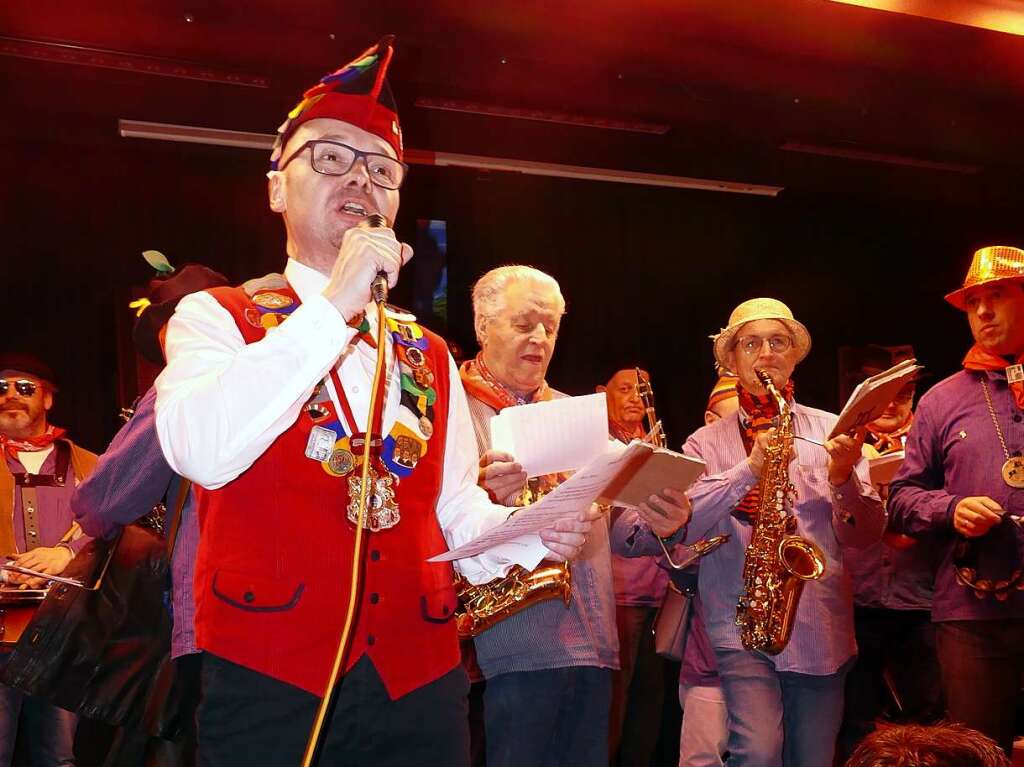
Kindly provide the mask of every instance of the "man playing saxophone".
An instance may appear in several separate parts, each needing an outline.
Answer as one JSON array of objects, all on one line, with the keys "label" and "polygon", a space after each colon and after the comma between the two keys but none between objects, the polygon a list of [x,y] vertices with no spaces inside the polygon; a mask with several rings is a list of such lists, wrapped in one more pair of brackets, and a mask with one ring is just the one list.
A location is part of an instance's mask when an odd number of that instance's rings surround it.
[{"label": "man playing saxophone", "polygon": [[[811,338],[805,326],[795,320],[789,308],[775,299],[760,298],[744,302],[733,311],[726,328],[714,337],[714,356],[720,368],[738,375],[739,411],[697,430],[686,442],[683,452],[707,462],[706,474],[688,490],[693,515],[682,531],[665,540],[666,546],[728,533],[730,540],[701,561],[699,591],[709,637],[715,652],[730,721],[729,764],[745,767],[826,767],[832,764],[835,739],[841,721],[844,676],[855,651],[851,584],[843,568],[840,546],[865,546],[881,538],[886,513],[869,482],[866,462],[860,459],[864,433],[827,439],[837,416],[795,403],[792,371],[810,350]],[[778,551],[782,540],[808,570],[802,593],[780,557],[763,561],[747,552],[754,531],[759,552]],[[784,585],[764,619],[754,592],[758,585],[777,581]],[[757,373],[767,375],[777,396],[770,395]],[[635,536],[654,536],[648,526],[641,525]],[[763,644],[751,646],[750,636],[762,634]],[[776,477],[771,487],[764,487],[763,477]]]}]

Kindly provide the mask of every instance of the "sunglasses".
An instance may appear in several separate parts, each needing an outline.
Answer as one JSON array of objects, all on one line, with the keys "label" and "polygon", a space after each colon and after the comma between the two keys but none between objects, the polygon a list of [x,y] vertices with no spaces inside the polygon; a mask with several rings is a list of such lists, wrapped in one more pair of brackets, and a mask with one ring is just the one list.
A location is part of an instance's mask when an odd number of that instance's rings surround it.
[{"label": "sunglasses", "polygon": [[26,397],[32,397],[41,386],[32,380],[22,379],[11,381],[0,378],[0,395],[7,395],[12,385],[14,386],[16,392],[20,395]]}]

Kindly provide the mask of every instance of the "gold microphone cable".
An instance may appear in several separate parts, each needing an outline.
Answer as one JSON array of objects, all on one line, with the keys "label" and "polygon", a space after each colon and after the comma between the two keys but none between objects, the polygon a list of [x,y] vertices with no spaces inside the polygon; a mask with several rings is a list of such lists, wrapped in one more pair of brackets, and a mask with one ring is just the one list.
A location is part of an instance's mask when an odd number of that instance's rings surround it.
[{"label": "gold microphone cable", "polygon": [[385,363],[385,343],[386,333],[384,303],[386,295],[379,300],[374,295],[377,314],[377,355],[364,440],[357,522],[352,560],[351,584],[345,621],[324,695],[321,700],[303,757],[302,767],[311,767],[317,760],[326,718],[333,702],[337,681],[340,676],[348,650],[360,586],[360,574],[362,562],[362,543],[369,481],[370,445],[372,440],[374,415]]}]

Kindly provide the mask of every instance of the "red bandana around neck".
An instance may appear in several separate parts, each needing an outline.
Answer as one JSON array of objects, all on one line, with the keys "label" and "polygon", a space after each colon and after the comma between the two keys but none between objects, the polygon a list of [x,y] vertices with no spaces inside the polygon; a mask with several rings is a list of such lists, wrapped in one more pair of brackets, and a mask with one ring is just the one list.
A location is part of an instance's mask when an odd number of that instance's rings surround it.
[{"label": "red bandana around neck", "polygon": [[[779,414],[778,402],[770,394],[756,395],[747,391],[742,385],[737,385],[737,391],[740,408],[740,420],[741,434],[747,455],[751,452],[757,433],[771,426],[774,420]],[[755,485],[737,505],[737,510],[752,516],[756,514],[760,499],[760,485]],[[780,393],[787,402],[792,404],[794,395],[794,385],[791,379]]]},{"label": "red bandana around neck", "polygon": [[[963,367],[968,370],[979,371],[1003,371],[1010,366],[1006,358],[984,349],[977,342],[969,350],[962,363]],[[1009,388],[1013,395],[1018,409],[1024,410],[1024,381],[1018,381],[1013,383],[1008,383]],[[1016,360],[1016,364],[1024,363],[1024,354]]]},{"label": "red bandana around neck", "polygon": [[533,402],[546,401],[552,398],[552,392],[545,381],[530,399],[522,399],[498,381],[486,366],[480,353],[472,360],[467,360],[460,368],[460,377],[468,395],[483,402],[499,412],[504,408]]},{"label": "red bandana around neck", "polygon": [[0,435],[0,446],[12,457],[16,459],[19,452],[36,452],[44,450],[51,446],[53,442],[65,435],[66,429],[49,425],[44,433],[36,436],[20,439]]}]

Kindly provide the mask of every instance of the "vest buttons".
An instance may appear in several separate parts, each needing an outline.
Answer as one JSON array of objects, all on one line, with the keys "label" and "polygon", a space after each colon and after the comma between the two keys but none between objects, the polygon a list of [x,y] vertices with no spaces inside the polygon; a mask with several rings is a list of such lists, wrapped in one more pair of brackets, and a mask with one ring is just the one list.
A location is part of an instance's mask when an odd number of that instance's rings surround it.
[{"label": "vest buttons", "polygon": [[378,593],[371,593],[369,600],[371,604],[376,604],[379,602],[380,598]]},{"label": "vest buttons", "polygon": [[248,591],[243,594],[243,599],[246,603],[250,603],[254,601],[255,597],[254,592]]},{"label": "vest buttons", "polygon": [[371,634],[367,636],[367,644],[371,646],[375,644],[375,636]]},{"label": "vest buttons", "polygon": [[380,552],[377,550],[372,550],[370,554],[370,557],[372,561],[379,561],[380,557]]}]

